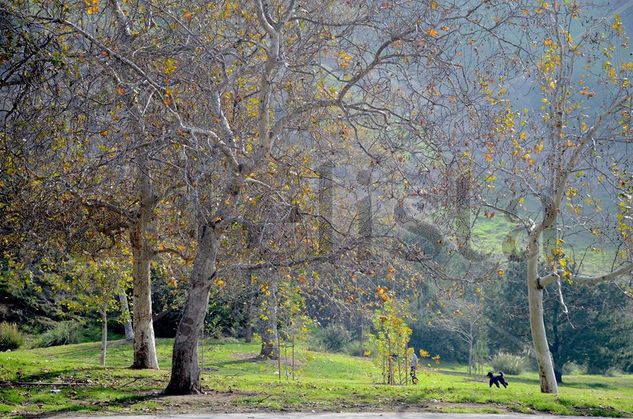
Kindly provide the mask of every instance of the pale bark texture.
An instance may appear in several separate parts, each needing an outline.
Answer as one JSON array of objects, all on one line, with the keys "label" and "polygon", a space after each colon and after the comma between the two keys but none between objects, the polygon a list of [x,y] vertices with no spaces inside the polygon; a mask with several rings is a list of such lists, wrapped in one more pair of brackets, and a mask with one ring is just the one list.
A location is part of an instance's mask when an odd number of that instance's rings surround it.
[{"label": "pale bark texture", "polygon": [[166,394],[188,394],[200,392],[199,369],[197,354],[198,335],[202,329],[207,308],[210,288],[215,274],[219,238],[227,223],[224,217],[229,217],[237,206],[246,174],[253,172],[264,164],[269,159],[272,143],[270,112],[271,106],[272,84],[275,71],[283,60],[281,53],[281,29],[293,13],[294,1],[283,15],[283,19],[272,26],[270,16],[264,3],[257,1],[258,19],[267,33],[269,40],[266,63],[263,67],[259,87],[259,116],[258,121],[259,137],[252,158],[239,162],[235,152],[236,148],[230,147],[226,144],[235,144],[235,135],[222,109],[219,89],[213,92],[211,103],[215,116],[219,118],[219,123],[222,139],[213,132],[186,126],[181,122],[181,128],[194,134],[205,134],[223,154],[227,165],[231,171],[219,197],[221,202],[217,209],[206,215],[201,211],[198,215],[199,224],[198,246],[191,275],[189,294],[177,332],[174,344],[171,379],[166,390]]},{"label": "pale bark texture", "polygon": [[133,327],[131,314],[129,308],[128,300],[126,291],[122,288],[120,288],[118,297],[122,315],[124,319],[124,325],[125,339],[128,341],[134,341],[134,331]]},{"label": "pale bark texture", "polygon": [[133,309],[134,341],[134,360],[131,368],[142,369],[159,369],[158,364],[152,318],[151,283],[150,266],[154,253],[147,236],[151,226],[156,199],[153,193],[151,178],[147,170],[147,156],[143,155],[139,156],[138,172],[140,207],[130,228],[130,237],[133,259]]},{"label": "pale bark texture", "polygon": [[548,343],[544,321],[543,317],[544,313],[543,306],[543,288],[539,285],[538,274],[539,234],[531,234],[528,249],[527,282],[530,324],[535,353],[538,365],[541,390],[544,393],[557,393],[558,389],[556,379],[554,373],[553,365]]}]

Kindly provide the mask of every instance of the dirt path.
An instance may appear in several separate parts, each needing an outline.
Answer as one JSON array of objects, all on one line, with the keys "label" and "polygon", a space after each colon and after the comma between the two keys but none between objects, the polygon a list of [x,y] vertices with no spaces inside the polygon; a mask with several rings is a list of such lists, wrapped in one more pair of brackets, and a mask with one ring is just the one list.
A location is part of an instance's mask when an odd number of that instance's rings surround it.
[{"label": "dirt path", "polygon": [[[300,412],[298,413],[248,413],[226,414],[208,413],[210,414],[184,414],[172,415],[166,414],[142,416],[103,416],[103,418],[114,419],[146,419],[150,418],[163,419],[267,419],[301,419],[305,418],[324,419],[360,419],[364,418],[379,419],[446,419],[450,418],[467,419],[535,419],[539,418],[552,419],[586,419],[586,417],[574,416],[532,415],[514,414],[510,413],[502,414],[470,414],[448,413],[406,412],[384,412],[350,413],[312,413]],[[86,416],[72,417],[75,419],[79,418],[83,419],[94,418],[97,416]]]}]

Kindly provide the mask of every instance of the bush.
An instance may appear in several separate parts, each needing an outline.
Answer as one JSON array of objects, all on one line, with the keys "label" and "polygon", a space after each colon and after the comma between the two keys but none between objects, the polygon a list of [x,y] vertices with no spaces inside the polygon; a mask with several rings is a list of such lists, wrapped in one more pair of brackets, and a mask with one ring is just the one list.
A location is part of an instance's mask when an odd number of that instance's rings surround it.
[{"label": "bush", "polygon": [[621,369],[617,367],[610,367],[605,371],[604,375],[608,377],[615,377],[623,375],[623,373]]},{"label": "bush", "polygon": [[318,331],[317,338],[322,348],[326,351],[333,352],[342,352],[347,344],[349,344],[351,340],[351,333],[341,325],[331,324],[326,327]]},{"label": "bush", "polygon": [[0,325],[0,352],[17,349],[23,344],[24,340],[22,335],[17,328],[16,324],[3,322]]},{"label": "bush", "polygon": [[344,345],[343,352],[344,352],[349,355],[353,356],[364,357],[366,353],[367,349],[362,345],[360,341],[356,340],[353,340]]},{"label": "bush", "polygon": [[567,361],[563,366],[563,373],[567,375],[581,375],[586,374],[588,370],[586,365],[578,364],[577,362],[573,361]]},{"label": "bush", "polygon": [[42,334],[35,344],[35,347],[47,347],[63,345],[80,343],[83,335],[83,323],[71,320],[69,321],[64,321],[59,323],[52,329]]},{"label": "bush", "polygon": [[526,368],[528,364],[527,360],[523,356],[515,355],[507,353],[500,353],[491,358],[491,364],[495,371],[502,371],[507,374],[514,375],[518,375],[522,373]]}]

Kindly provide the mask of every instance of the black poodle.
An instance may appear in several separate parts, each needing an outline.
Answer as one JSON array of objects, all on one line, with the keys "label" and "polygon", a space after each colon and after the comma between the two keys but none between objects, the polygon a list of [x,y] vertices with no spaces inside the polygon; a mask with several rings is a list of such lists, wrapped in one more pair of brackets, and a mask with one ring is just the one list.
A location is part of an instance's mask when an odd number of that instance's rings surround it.
[{"label": "black poodle", "polygon": [[491,388],[493,384],[497,386],[497,388],[500,388],[499,384],[501,383],[504,387],[505,388],[507,388],[508,384],[508,382],[504,379],[504,375],[502,371],[499,371],[499,375],[495,376],[493,372],[491,371],[486,375],[489,379],[489,385]]}]

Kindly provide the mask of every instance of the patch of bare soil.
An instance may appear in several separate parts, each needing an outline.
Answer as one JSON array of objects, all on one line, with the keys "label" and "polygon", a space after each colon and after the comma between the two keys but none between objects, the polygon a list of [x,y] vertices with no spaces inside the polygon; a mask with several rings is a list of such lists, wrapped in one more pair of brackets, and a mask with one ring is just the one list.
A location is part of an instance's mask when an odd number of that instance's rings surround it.
[{"label": "patch of bare soil", "polygon": [[243,353],[235,352],[237,353],[233,353],[230,355],[232,359],[255,362],[264,361],[256,355],[252,353]]},{"label": "patch of bare soil", "polygon": [[336,406],[331,406],[327,409],[319,409],[319,403],[315,403],[307,402],[305,408],[299,410],[305,411],[318,412],[322,413],[335,411],[338,412],[373,412],[375,413],[388,411],[403,412],[427,412],[448,413],[465,410],[471,411],[473,413],[513,413],[505,405],[498,404],[457,403],[438,401],[440,400],[427,400],[416,404],[390,403],[382,404],[360,403],[346,403]]},{"label": "patch of bare soil", "polygon": [[208,412],[235,412],[235,406],[234,399],[238,397],[251,396],[256,396],[255,393],[240,392],[233,390],[225,391],[205,390],[204,394],[183,396],[162,396],[160,399],[160,410],[167,411],[171,413],[185,413]]},{"label": "patch of bare soil", "polygon": [[[247,410],[236,408],[235,399],[239,397],[254,397],[258,394],[231,390],[225,391],[205,390],[203,394],[175,396],[165,395],[159,391],[151,391],[139,392],[134,396],[116,403],[109,401],[76,401],[78,406],[100,408],[99,415],[127,414],[183,414],[212,412],[217,413],[233,413]],[[29,418],[52,417],[61,417],[84,416],[87,412],[63,412],[58,416],[47,414],[32,414],[25,412],[18,415]]]},{"label": "patch of bare soil", "polygon": [[420,410],[432,412],[434,411],[439,412],[449,412],[460,409],[465,409],[472,410],[474,414],[478,411],[486,410],[484,411],[494,410],[498,413],[507,413],[511,412],[506,406],[499,404],[492,404],[464,403],[444,402],[436,400],[431,400],[427,403],[422,405],[418,408],[414,408],[413,410]]}]

